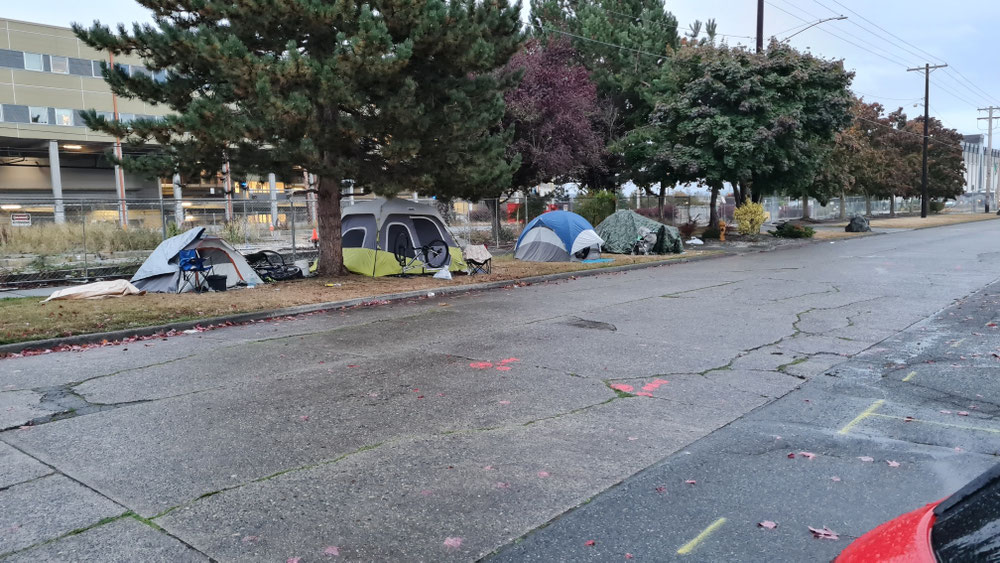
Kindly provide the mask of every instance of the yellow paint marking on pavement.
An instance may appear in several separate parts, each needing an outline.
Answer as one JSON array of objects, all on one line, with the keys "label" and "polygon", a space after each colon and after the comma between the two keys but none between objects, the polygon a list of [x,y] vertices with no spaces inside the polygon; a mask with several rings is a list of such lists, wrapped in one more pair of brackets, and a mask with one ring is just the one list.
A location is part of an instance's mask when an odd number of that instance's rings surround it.
[{"label": "yellow paint marking on pavement", "polygon": [[917,373],[916,371],[911,371],[910,373],[905,376],[902,380],[903,382],[907,382],[911,380]]},{"label": "yellow paint marking on pavement", "polygon": [[952,344],[951,345],[952,348],[956,348],[967,338],[963,338],[958,340]]},{"label": "yellow paint marking on pavement", "polygon": [[726,522],[726,518],[720,517],[694,538],[676,551],[677,554],[684,555],[691,553],[698,545],[712,533]]},{"label": "yellow paint marking on pavement", "polygon": [[[929,420],[912,418],[907,422],[919,422],[934,425],[959,429],[980,431],[997,434],[1000,434],[1000,429],[971,426],[953,424]],[[874,413],[869,415],[870,416],[906,421],[908,420],[904,417]]]},{"label": "yellow paint marking on pavement", "polygon": [[870,416],[879,408],[880,408],[885,401],[880,399],[876,401],[860,414],[838,431],[838,434],[845,435],[849,432],[851,428],[866,418]]}]

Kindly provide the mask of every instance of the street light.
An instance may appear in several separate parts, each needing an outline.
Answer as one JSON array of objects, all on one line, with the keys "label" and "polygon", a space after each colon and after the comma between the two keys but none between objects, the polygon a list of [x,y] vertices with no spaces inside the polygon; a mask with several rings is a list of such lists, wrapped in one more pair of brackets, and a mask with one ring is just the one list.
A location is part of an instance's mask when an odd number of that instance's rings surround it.
[{"label": "street light", "polygon": [[848,19],[847,16],[842,15],[837,17],[831,17],[818,20],[812,23],[800,30],[790,35],[781,41],[787,41],[793,37],[815,26],[829,21],[840,20],[844,20]]}]

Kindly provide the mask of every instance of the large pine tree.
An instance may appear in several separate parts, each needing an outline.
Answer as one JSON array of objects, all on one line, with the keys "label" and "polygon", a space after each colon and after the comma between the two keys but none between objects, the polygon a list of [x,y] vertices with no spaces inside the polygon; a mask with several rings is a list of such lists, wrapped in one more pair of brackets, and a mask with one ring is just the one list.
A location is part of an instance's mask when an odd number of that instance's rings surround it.
[{"label": "large pine tree", "polygon": [[504,65],[520,44],[519,5],[500,0],[372,0],[362,3],[327,0],[136,0],[153,12],[155,25],[119,26],[115,32],[98,22],[88,29],[75,25],[75,33],[90,46],[114,53],[140,55],[154,75],[129,75],[120,68],[105,68],[105,78],[116,95],[168,106],[175,113],[162,120],[141,120],[127,124],[108,121],[91,110],[84,118],[92,128],[127,138],[129,143],[159,142],[164,148],[156,155],[126,158],[122,165],[149,174],[194,173],[217,170],[226,158],[235,169],[251,172],[275,172],[288,178],[301,167],[318,176],[320,274],[342,274],[340,195],[345,182],[386,196],[404,190],[441,196],[475,198],[500,191],[509,184],[515,165],[505,159],[505,139],[496,126],[504,115],[503,91],[510,86],[494,70]]}]

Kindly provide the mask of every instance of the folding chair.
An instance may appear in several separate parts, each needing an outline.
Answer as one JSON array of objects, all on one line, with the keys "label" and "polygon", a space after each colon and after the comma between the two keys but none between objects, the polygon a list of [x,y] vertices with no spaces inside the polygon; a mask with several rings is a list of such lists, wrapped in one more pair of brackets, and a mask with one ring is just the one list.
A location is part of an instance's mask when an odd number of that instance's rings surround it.
[{"label": "folding chair", "polygon": [[[203,284],[205,280],[205,276],[198,276],[201,274],[212,271],[212,264],[206,264],[206,259],[199,256],[195,249],[186,249],[180,251],[179,258],[179,264],[182,277],[182,282],[179,286],[178,293],[183,292],[185,287],[190,284],[197,293],[203,291]],[[194,282],[191,282],[193,276]]]},{"label": "folding chair", "polygon": [[470,276],[478,273],[485,274],[490,274],[492,270],[492,256],[484,245],[468,245],[463,248],[463,258],[469,266],[467,271]]}]

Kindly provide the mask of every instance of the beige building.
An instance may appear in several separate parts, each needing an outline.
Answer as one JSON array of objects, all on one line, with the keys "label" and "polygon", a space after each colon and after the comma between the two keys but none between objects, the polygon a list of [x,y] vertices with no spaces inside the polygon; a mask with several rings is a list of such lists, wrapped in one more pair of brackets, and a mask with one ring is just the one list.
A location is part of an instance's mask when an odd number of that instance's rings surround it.
[{"label": "beige building", "polygon": [[[0,19],[0,206],[6,209],[17,208],[19,201],[49,199],[53,219],[60,223],[64,217],[61,202],[88,198],[113,199],[152,199],[171,195],[172,184],[118,172],[104,154],[116,144],[114,138],[90,130],[81,119],[80,110],[95,109],[110,119],[116,115],[122,120],[163,115],[167,110],[136,100],[121,99],[112,94],[101,75],[100,62],[112,63],[109,53],[94,50],[81,41],[67,28],[4,19]],[[112,60],[132,74],[158,75],[147,70],[138,58],[125,56]]]}]

